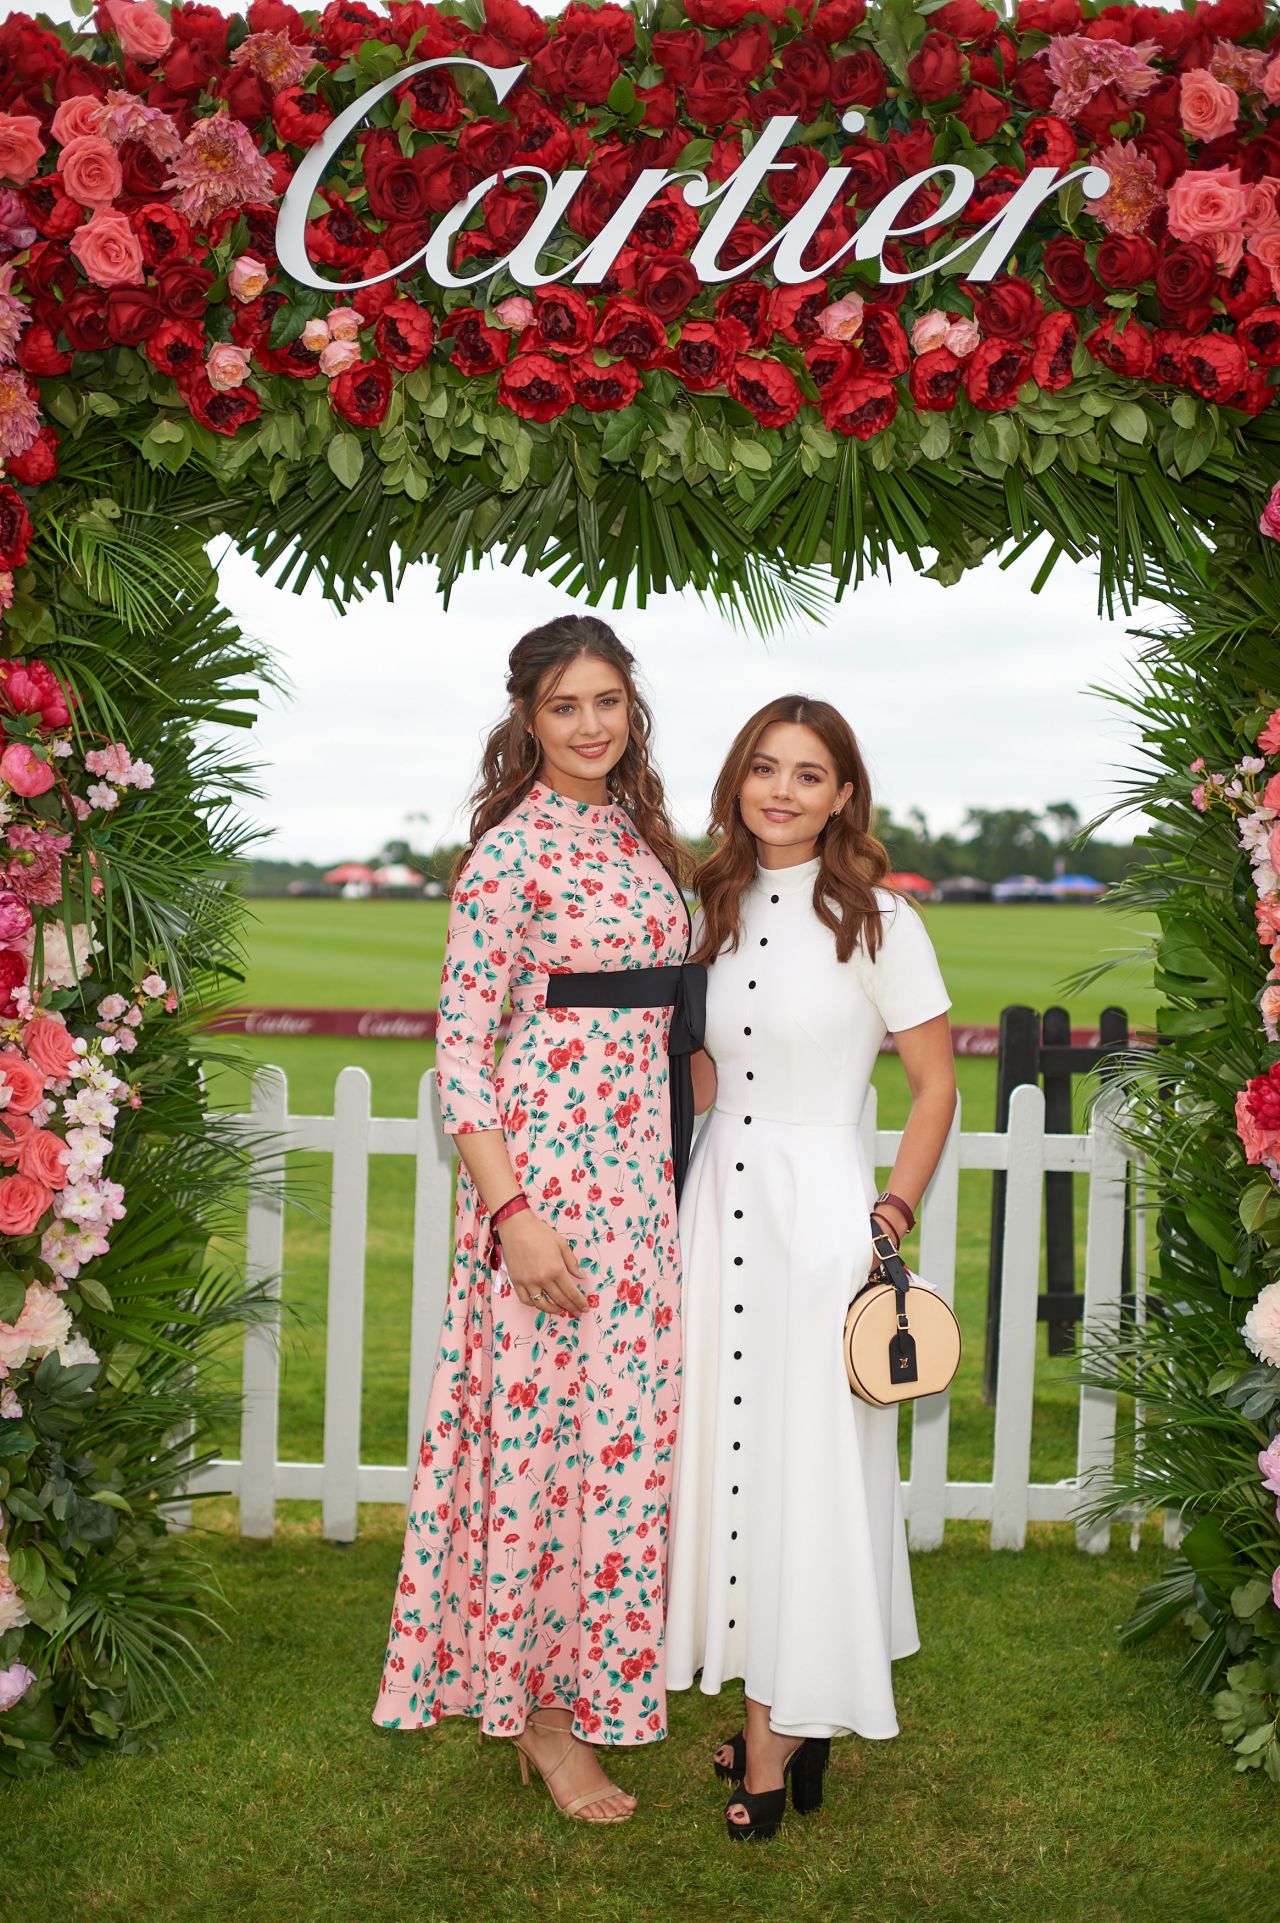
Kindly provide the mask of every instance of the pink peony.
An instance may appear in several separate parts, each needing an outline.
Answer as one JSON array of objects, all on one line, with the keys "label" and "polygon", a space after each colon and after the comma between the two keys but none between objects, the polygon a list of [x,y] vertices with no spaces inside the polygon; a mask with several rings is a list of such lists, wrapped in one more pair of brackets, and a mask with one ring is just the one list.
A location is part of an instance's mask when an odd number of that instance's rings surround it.
[{"label": "pink peony", "polygon": [[171,26],[156,10],[149,0],[106,0],[106,12],[127,56],[141,64],[150,64],[160,59],[171,47],[173,36]]},{"label": "pink peony", "polygon": [[1247,1346],[1258,1359],[1274,1367],[1280,1367],[1280,1282],[1272,1282],[1265,1286],[1248,1312],[1241,1328],[1241,1333]]},{"label": "pink peony", "polygon": [[78,137],[102,134],[103,103],[93,94],[78,94],[60,103],[53,116],[50,130],[55,141],[63,146]]},{"label": "pink peony", "polygon": [[1159,183],[1154,161],[1138,149],[1132,141],[1114,140],[1096,156],[1098,163],[1107,173],[1110,183],[1107,193],[1092,209],[1109,232],[1124,235],[1140,234],[1146,230],[1152,217],[1165,203],[1165,194]]},{"label": "pink peony", "polygon": [[1280,1434],[1276,1434],[1263,1451],[1259,1452],[1257,1460],[1264,1488],[1273,1494],[1280,1495]]},{"label": "pink peony", "polygon": [[862,297],[855,293],[851,293],[822,309],[818,316],[818,327],[824,338],[844,342],[855,340],[860,333],[863,325],[865,303]]},{"label": "pink peony", "polygon": [[96,134],[83,134],[72,139],[64,146],[60,159],[60,170],[64,187],[69,197],[84,206],[100,207],[109,206],[121,192],[123,183],[122,171],[116,151],[109,141]]},{"label": "pink peony", "polygon": [[[9,1554],[0,1542],[0,1635],[12,1628],[25,1626],[30,1620],[21,1595],[9,1576]],[[0,1335],[5,1326],[0,1323]],[[0,1361],[0,1374],[4,1364]]]},{"label": "pink peony", "polygon": [[[1273,486],[1259,521],[1260,532],[1273,539],[1280,540],[1280,481]],[[1280,752],[1280,742],[1273,745],[1264,738],[1273,728],[1280,716],[1280,710],[1276,710],[1269,721],[1259,744],[1269,753]]]},{"label": "pink peony", "polygon": [[935,350],[943,345],[954,316],[937,308],[921,313],[912,324],[910,339],[913,351],[918,355]]},{"label": "pink peony", "polygon": [[36,1680],[35,1672],[21,1662],[16,1661],[0,1671],[0,1713],[4,1713],[16,1706]]},{"label": "pink peony", "polygon": [[257,299],[265,289],[269,276],[269,270],[266,265],[251,254],[242,254],[233,264],[228,276],[228,289],[236,300],[247,303]]},{"label": "pink peony", "polygon": [[[1271,1587],[1273,1603],[1276,1608],[1280,1610],[1280,1564],[1273,1572]],[[1277,1516],[1280,1521],[1280,1505],[1278,1505]]]},{"label": "pink peony", "polygon": [[0,893],[0,947],[7,946],[22,939],[31,927],[33,918],[31,910],[25,901],[12,890],[2,889]]},{"label": "pink peony", "polygon": [[128,140],[137,140],[159,159],[172,160],[181,149],[181,136],[175,123],[169,114],[126,90],[109,88],[102,104],[100,132],[117,148]]},{"label": "pink peony", "polygon": [[196,121],[186,136],[167,185],[178,189],[174,202],[185,217],[202,228],[211,224],[220,213],[252,203],[269,204],[279,199],[273,175],[246,126],[222,109],[211,116]]},{"label": "pink peony", "polygon": [[[23,1307],[14,1325],[0,1324],[0,1361],[10,1368],[22,1366],[28,1360],[41,1357],[60,1346],[69,1336],[71,1329],[71,1315],[55,1291],[33,1282],[27,1286]],[[0,1193],[10,1184],[24,1178],[11,1177],[0,1180]]]},{"label": "pink peony", "polygon": [[39,437],[42,422],[38,406],[33,398],[26,375],[18,367],[0,367],[0,461],[27,452]]},{"label": "pink peony", "polygon": [[1234,89],[1212,75],[1207,69],[1199,68],[1182,73],[1180,82],[1179,107],[1183,128],[1190,138],[1207,142],[1217,139],[1229,132],[1236,123],[1239,112],[1239,99]]},{"label": "pink peony", "polygon": [[26,742],[14,741],[9,744],[0,755],[0,778],[12,791],[25,798],[33,798],[46,792],[55,784],[55,773],[49,761],[36,755]]},{"label": "pink peony", "polygon": [[19,196],[12,188],[0,186],[0,250],[10,253],[18,251],[34,242],[37,237],[37,230],[30,222],[28,211]]},{"label": "pink peony", "polygon": [[317,58],[315,48],[309,43],[294,43],[286,31],[263,31],[248,35],[231,54],[231,66],[247,65],[273,95],[302,81]]},{"label": "pink peony", "polygon": [[249,375],[250,363],[248,353],[232,343],[222,342],[214,345],[205,363],[205,370],[211,386],[218,392],[226,392],[243,385]]},{"label": "pink peony", "polygon": [[44,149],[39,120],[34,115],[14,115],[0,112],[0,178],[18,185],[24,184],[34,176]]},{"label": "pink peony", "polygon": [[100,287],[109,288],[125,285],[140,285],[143,280],[143,261],[139,240],[127,216],[119,211],[104,211],[99,209],[89,221],[76,228],[69,242],[69,248],[90,280]]},{"label": "pink peony", "polygon": [[1231,87],[1238,95],[1262,90],[1268,58],[1266,51],[1242,47],[1229,40],[1217,39],[1214,44],[1209,70],[1213,77]]},{"label": "pink peony", "polygon": [[1064,119],[1071,120],[1105,87],[1112,85],[1125,101],[1138,101],[1159,82],[1160,75],[1149,63],[1159,49],[1153,40],[1124,45],[1117,41],[1092,39],[1080,33],[1055,37],[1044,55],[1055,89],[1051,112]]}]

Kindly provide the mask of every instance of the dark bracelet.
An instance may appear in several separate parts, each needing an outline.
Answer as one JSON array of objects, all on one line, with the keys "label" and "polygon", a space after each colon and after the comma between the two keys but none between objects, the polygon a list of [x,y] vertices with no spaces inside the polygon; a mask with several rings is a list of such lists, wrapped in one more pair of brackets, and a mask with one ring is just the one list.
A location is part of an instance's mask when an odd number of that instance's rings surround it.
[{"label": "dark bracelet", "polygon": [[906,1226],[903,1233],[909,1233],[914,1229],[916,1221],[915,1212],[905,1200],[887,1189],[884,1189],[875,1199],[877,1205],[893,1206],[904,1218]]},{"label": "dark bracelet", "polygon": [[870,1214],[871,1221],[879,1224],[882,1230],[892,1242],[895,1250],[899,1250],[902,1237],[894,1228],[893,1224],[874,1210]]}]

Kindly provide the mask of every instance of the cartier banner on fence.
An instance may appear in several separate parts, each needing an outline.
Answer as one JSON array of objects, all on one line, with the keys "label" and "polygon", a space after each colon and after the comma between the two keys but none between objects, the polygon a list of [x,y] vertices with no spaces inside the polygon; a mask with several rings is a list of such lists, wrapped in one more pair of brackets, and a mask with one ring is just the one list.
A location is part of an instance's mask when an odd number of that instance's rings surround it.
[{"label": "cartier banner on fence", "polygon": [[[280,206],[276,237],[280,265],[298,282],[314,288],[355,290],[391,279],[420,261],[427,279],[444,288],[476,287],[503,269],[521,287],[540,287],[571,276],[575,284],[591,286],[603,282],[636,223],[658,195],[679,187],[689,208],[715,207],[688,257],[701,283],[718,283],[740,278],[767,262],[778,285],[799,285],[829,274],[846,258],[878,262],[882,282],[904,282],[943,270],[980,245],[962,278],[987,282],[999,271],[1037,210],[1062,188],[1078,180],[1087,199],[1098,200],[1108,191],[1109,175],[1095,163],[1075,167],[1033,166],[1008,200],[982,228],[964,233],[951,253],[912,270],[899,270],[883,258],[886,243],[946,227],[959,218],[973,195],[977,176],[965,165],[949,162],[930,166],[896,184],[871,207],[854,234],[828,259],[806,264],[805,256],[825,218],[848,186],[849,168],[829,167],[791,219],[748,259],[725,267],[718,258],[727,237],[769,174],[794,170],[797,163],[776,158],[800,125],[794,114],[769,118],[738,168],[716,185],[699,169],[645,168],[602,229],[574,259],[544,274],[538,263],[588,173],[570,168],[555,175],[533,164],[514,165],[491,174],[442,215],[419,251],[372,277],[338,283],[316,275],[306,248],[308,209],[330,163],[378,102],[416,77],[435,68],[473,68],[486,75],[500,104],[527,72],[524,64],[499,68],[462,56],[445,56],[412,65],[381,79],[338,115],[299,165]],[[546,189],[538,215],[511,253],[458,276],[450,263],[451,242],[488,193],[518,176],[535,176]],[[946,196],[920,219],[904,218],[918,191],[945,181]],[[840,116],[845,132],[858,133],[866,118],[855,109]]]}]

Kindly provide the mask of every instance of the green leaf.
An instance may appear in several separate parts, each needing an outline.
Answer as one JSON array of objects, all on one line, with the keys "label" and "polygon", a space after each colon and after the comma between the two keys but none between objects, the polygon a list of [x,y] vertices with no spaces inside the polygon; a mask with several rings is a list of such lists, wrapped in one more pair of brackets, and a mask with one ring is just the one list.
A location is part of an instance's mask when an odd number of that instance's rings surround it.
[{"label": "green leaf", "polygon": [[767,473],[773,464],[768,450],[760,442],[734,437],[731,446],[732,457],[743,467],[757,473]]},{"label": "green leaf", "polygon": [[22,1278],[11,1271],[0,1271],[0,1321],[12,1325],[20,1316],[25,1299],[26,1285]]},{"label": "green leaf", "polygon": [[1149,426],[1147,417],[1141,406],[1131,402],[1119,402],[1112,409],[1109,418],[1113,430],[1123,439],[1132,444],[1141,444],[1146,440]]},{"label": "green leaf", "polygon": [[75,1286],[83,1298],[93,1306],[106,1313],[110,1313],[113,1308],[112,1298],[104,1285],[94,1277],[83,1273],[76,1278]]},{"label": "green leaf", "polygon": [[635,106],[637,98],[634,84],[626,74],[620,74],[610,88],[606,98],[606,103],[611,112],[624,116],[630,113]]},{"label": "green leaf", "polygon": [[1232,1611],[1239,1620],[1250,1620],[1271,1598],[1271,1584],[1266,1578],[1257,1577],[1232,1590],[1230,1599]]},{"label": "green leaf", "polygon": [[350,490],[359,482],[363,470],[364,450],[362,442],[354,433],[338,432],[332,436],[326,447],[326,459],[331,470],[344,487]]}]

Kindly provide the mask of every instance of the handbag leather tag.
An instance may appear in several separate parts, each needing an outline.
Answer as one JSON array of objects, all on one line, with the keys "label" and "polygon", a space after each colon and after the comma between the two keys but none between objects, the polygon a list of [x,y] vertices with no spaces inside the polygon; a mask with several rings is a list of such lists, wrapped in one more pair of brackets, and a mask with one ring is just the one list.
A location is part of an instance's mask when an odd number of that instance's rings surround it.
[{"label": "handbag leather tag", "polygon": [[898,1383],[914,1382],[918,1380],[918,1372],[915,1340],[909,1329],[898,1327],[889,1343],[889,1369],[891,1382]]}]

